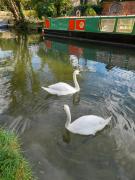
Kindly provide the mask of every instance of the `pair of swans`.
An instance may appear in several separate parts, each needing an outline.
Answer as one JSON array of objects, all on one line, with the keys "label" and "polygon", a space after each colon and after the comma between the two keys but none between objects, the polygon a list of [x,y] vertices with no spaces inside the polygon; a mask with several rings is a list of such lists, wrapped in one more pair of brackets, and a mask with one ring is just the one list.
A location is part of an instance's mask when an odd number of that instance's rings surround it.
[{"label": "pair of swans", "polygon": [[[83,135],[95,135],[96,133],[97,132],[101,130],[110,122],[111,118],[110,116],[107,120],[106,118],[106,120],[101,117],[93,115],[89,115],[83,116],[77,119],[73,122],[71,124],[71,116],[70,109],[68,105],[64,105],[64,109],[67,115],[67,120],[65,126],[66,129],[73,133]],[[42,87],[43,89],[52,94],[58,95],[59,96],[64,95],[73,94],[81,90],[77,81],[77,80],[76,76],[79,75],[79,70],[75,70],[73,74],[73,78],[75,86],[76,87],[73,87],[66,83],[60,82],[53,85],[48,86],[48,88],[44,87]]]}]

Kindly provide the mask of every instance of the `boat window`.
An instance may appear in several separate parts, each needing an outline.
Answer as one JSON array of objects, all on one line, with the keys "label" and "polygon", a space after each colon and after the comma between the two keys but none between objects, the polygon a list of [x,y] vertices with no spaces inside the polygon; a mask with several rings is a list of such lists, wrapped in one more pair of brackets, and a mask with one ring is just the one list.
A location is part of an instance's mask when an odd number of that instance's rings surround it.
[{"label": "boat window", "polygon": [[116,32],[131,33],[132,32],[135,20],[135,18],[129,18],[131,19],[124,18],[126,19],[122,18],[120,20],[119,18],[117,24],[117,28]]},{"label": "boat window", "polygon": [[101,19],[100,27],[100,31],[105,32],[113,32],[114,30],[115,23],[115,19]]}]

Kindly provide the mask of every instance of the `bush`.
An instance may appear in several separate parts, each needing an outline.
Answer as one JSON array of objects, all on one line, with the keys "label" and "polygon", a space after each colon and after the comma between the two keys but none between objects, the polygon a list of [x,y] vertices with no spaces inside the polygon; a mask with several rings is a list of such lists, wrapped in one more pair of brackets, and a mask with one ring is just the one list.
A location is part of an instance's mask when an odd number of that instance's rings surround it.
[{"label": "bush", "polygon": [[19,142],[18,144],[18,139],[14,134],[1,129],[0,130],[0,179],[3,180],[31,180],[33,179],[30,167],[28,163],[23,157],[21,152]]},{"label": "bush", "polygon": [[97,14],[101,15],[102,11],[102,6],[100,5],[92,5],[90,6],[94,9]]},{"label": "bush", "polygon": [[24,10],[24,15],[27,17],[32,17],[36,18],[37,16],[37,14],[35,10]]},{"label": "bush", "polygon": [[85,10],[85,15],[88,16],[96,16],[96,13],[94,9],[90,7],[87,7],[86,12]]}]

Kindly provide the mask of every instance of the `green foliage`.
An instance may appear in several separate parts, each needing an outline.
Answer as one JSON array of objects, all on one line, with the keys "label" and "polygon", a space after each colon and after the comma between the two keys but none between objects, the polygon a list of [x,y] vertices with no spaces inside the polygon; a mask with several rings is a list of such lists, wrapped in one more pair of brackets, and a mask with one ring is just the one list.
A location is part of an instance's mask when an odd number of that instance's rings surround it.
[{"label": "green foliage", "polygon": [[88,6],[85,12],[85,15],[88,16],[96,16],[96,13],[94,9],[90,6],[89,8]]},{"label": "green foliage", "polygon": [[0,11],[7,10],[6,6],[4,4],[3,0],[0,0]]},{"label": "green foliage", "polygon": [[[73,9],[72,5],[71,0],[36,0],[4,0],[0,0],[0,7],[6,7],[13,15],[16,21],[16,22],[21,21],[25,21],[25,17],[23,13],[25,9],[26,10],[30,10],[30,11],[34,10],[36,11],[39,18],[42,18],[42,16],[49,17],[54,17],[61,16],[70,15]],[[31,13],[28,12],[27,14],[27,11],[25,15],[29,17]],[[33,14],[34,17],[37,15]],[[2,2],[4,3],[1,3]]]},{"label": "green foliage", "polygon": [[53,17],[60,16],[69,15],[72,9],[72,5],[70,0],[45,0],[47,1],[43,0],[39,1],[40,0],[34,0],[32,1],[33,7],[37,12],[39,17],[45,16],[49,17]]},{"label": "green foliage", "polygon": [[81,11],[81,15],[84,16],[96,16],[98,14],[95,9],[99,6],[97,5],[91,5],[91,3],[83,3],[77,8]]},{"label": "green foliage", "polygon": [[54,3],[57,13],[58,16],[63,16],[69,14],[71,13],[69,12],[71,12],[73,8],[71,2],[71,0],[55,0],[57,1],[54,0]]},{"label": "green foliage", "polygon": [[21,0],[3,0],[3,4],[6,8],[6,9],[12,13],[17,24],[18,22],[21,23],[19,22],[24,22],[25,21],[25,17],[24,17],[22,9],[22,5]]},{"label": "green foliage", "polygon": [[19,142],[18,144],[18,139],[14,134],[1,129],[0,130],[0,179],[3,180],[31,180],[33,179],[30,167],[29,165],[23,157],[21,152]]},{"label": "green foliage", "polygon": [[23,12],[25,16],[31,18],[31,17],[36,18],[37,16],[37,14],[35,10],[24,10]]},{"label": "green foliage", "polygon": [[31,10],[32,8],[32,0],[20,0],[21,3],[23,7],[23,9],[27,10]]},{"label": "green foliage", "polygon": [[94,9],[96,13],[100,15],[102,12],[102,7],[99,3],[98,5],[92,5],[90,6]]},{"label": "green foliage", "polygon": [[39,18],[41,18],[43,16],[51,17],[52,16],[56,16],[57,12],[56,14],[56,9],[54,5],[54,3],[49,2],[43,3],[45,2],[38,2],[35,6],[35,8],[38,14]]}]

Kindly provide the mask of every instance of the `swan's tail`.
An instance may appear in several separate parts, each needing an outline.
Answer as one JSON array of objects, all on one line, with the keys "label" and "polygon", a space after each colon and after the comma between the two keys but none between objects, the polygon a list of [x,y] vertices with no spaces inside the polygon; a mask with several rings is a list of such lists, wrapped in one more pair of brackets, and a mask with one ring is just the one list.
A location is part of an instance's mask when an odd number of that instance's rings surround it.
[{"label": "swan's tail", "polygon": [[106,120],[106,124],[107,124],[111,121],[112,117],[113,116],[108,117]]},{"label": "swan's tail", "polygon": [[48,88],[42,86],[41,88],[46,91],[48,92]]}]

